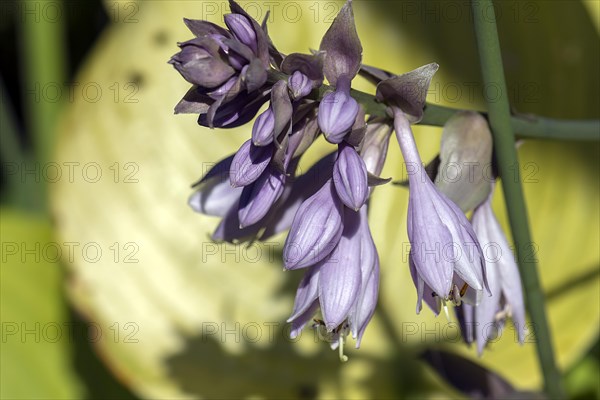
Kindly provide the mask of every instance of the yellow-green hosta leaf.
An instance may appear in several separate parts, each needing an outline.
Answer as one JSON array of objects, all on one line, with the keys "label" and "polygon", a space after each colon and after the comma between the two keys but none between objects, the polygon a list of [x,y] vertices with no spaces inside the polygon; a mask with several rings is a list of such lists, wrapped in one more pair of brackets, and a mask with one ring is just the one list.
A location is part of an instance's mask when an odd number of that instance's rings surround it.
[{"label": "yellow-green hosta leaf", "polygon": [[[75,171],[51,186],[52,203],[61,242],[76,242],[90,252],[75,252],[69,289],[73,303],[108,334],[98,342],[99,351],[118,377],[140,395],[151,398],[164,397],[382,397],[415,392],[415,386],[433,382],[428,371],[424,375],[412,356],[422,345],[459,340],[455,330],[441,317],[435,320],[426,309],[419,317],[414,314],[416,295],[406,267],[406,191],[389,185],[376,189],[370,220],[382,261],[382,286],[379,309],[358,351],[349,350],[351,362],[344,364],[307,330],[298,344],[284,339],[285,324],[301,272],[282,273],[279,255],[284,236],[248,248],[213,244],[207,237],[218,221],[194,214],[186,205],[191,185],[211,164],[232,153],[250,136],[250,125],[230,131],[199,128],[195,116],[173,115],[172,109],[189,86],[166,62],[177,49],[174,43],[191,37],[181,18],[208,19],[219,23],[227,2],[127,2],[108,3],[127,15],[105,33],[76,80],[85,92],[75,98],[60,123],[57,163]],[[571,277],[596,271],[598,234],[587,223],[597,217],[598,192],[577,147],[530,143],[522,147],[522,162],[537,162],[540,183],[525,186],[544,282],[550,291]],[[443,60],[429,53],[432,43],[414,40],[393,20],[381,19],[378,7],[393,2],[355,2],[355,12],[366,63],[401,72],[435,60],[442,65],[437,82],[452,82],[454,77],[445,70]],[[305,51],[316,46],[342,2],[290,2],[272,10],[271,35],[281,52]],[[550,316],[562,365],[571,363],[598,332],[593,320],[572,319],[567,307],[581,307],[581,301],[589,299],[590,318],[597,318],[598,310],[593,291],[580,285],[573,291],[559,290],[550,303]],[[519,386],[532,388],[539,383],[532,343],[520,348],[505,336],[482,360]],[[424,160],[437,152],[441,130],[421,127],[416,130]],[[384,176],[402,177],[401,158],[393,141]],[[244,3],[252,15],[262,19],[269,2]],[[325,151],[323,145],[308,156],[312,161]],[[357,81],[359,89],[373,90],[365,82]],[[578,204],[565,210],[565,199]],[[586,232],[584,239],[572,232]]]},{"label": "yellow-green hosta leaf", "polygon": [[62,289],[63,271],[58,261],[63,257],[57,242],[53,241],[49,223],[38,216],[3,207],[0,234],[2,241],[0,276],[0,311],[2,330],[0,361],[0,398],[12,399],[52,398],[59,399],[79,398],[83,393],[73,369],[71,349],[77,329],[81,328],[70,323],[66,311]]}]

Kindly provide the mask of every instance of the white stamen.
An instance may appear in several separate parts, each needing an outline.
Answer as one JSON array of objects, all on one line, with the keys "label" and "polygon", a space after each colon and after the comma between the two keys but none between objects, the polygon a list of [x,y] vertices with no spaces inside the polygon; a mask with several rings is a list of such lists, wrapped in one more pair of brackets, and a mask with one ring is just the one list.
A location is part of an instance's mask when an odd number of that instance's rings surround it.
[{"label": "white stamen", "polygon": [[452,322],[450,317],[447,305],[445,300],[442,300],[444,310],[446,318],[447,318],[448,322]]},{"label": "white stamen", "polygon": [[338,347],[339,353],[339,358],[341,362],[347,362],[348,360],[348,356],[344,355],[343,351],[344,343],[344,338],[342,334],[341,333],[338,337],[338,341],[339,345]]}]

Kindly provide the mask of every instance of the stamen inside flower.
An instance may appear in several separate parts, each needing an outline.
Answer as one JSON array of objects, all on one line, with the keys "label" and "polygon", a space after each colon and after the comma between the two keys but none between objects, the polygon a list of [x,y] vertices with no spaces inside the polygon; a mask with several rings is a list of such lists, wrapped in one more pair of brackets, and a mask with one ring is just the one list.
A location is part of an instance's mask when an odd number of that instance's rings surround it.
[{"label": "stamen inside flower", "polygon": [[345,335],[341,334],[337,336],[339,337],[338,338],[339,348],[338,346],[339,352],[339,357],[341,362],[347,362],[348,360],[348,356],[344,355],[343,350],[345,339]]}]

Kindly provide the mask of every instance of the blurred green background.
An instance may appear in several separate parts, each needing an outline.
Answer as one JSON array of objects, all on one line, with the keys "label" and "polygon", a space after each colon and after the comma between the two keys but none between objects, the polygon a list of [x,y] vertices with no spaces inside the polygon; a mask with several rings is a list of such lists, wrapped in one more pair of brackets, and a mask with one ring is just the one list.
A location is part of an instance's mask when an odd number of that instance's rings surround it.
[{"label": "blurred green background", "polygon": [[[4,1],[0,3],[1,145],[2,172],[0,302],[2,333],[0,360],[0,395],[3,399],[138,398],[454,398],[460,395],[419,358],[424,349],[447,349],[476,361],[510,381],[519,390],[536,391],[541,387],[532,338],[522,347],[515,343],[511,328],[479,359],[458,340],[456,326],[425,311],[415,316],[415,292],[406,267],[406,191],[390,185],[375,190],[370,220],[382,265],[381,302],[359,350],[349,352],[350,362],[345,364],[308,330],[296,344],[286,338],[285,320],[292,307],[294,291],[302,273],[281,272],[280,253],[284,235],[250,247],[214,244],[207,237],[218,221],[191,213],[186,204],[191,184],[217,161],[236,150],[249,134],[249,126],[229,131],[213,131],[197,126],[195,116],[173,116],[173,108],[189,86],[166,62],[177,51],[176,42],[192,38],[181,21],[183,17],[219,22],[228,10],[226,1]],[[599,398],[600,240],[599,143],[526,141],[519,150],[523,181],[557,355],[570,398]],[[515,111],[568,119],[598,119],[600,107],[598,38],[600,2],[594,1],[501,1],[496,3],[500,37],[512,106]],[[441,67],[431,86],[428,101],[458,108],[484,109],[482,87],[468,3],[451,1],[354,1],[354,9],[366,63],[399,73],[436,61]],[[270,34],[281,52],[304,52],[316,47],[343,2],[311,1],[241,1],[242,6],[259,21],[271,9]],[[424,160],[434,156],[439,146],[441,128],[419,127],[415,131]],[[384,175],[402,179],[401,156],[392,141]],[[328,150],[321,141],[307,156],[306,166]],[[494,203],[503,227],[508,228],[500,193]],[[356,79],[357,88],[373,93],[370,84]]]}]

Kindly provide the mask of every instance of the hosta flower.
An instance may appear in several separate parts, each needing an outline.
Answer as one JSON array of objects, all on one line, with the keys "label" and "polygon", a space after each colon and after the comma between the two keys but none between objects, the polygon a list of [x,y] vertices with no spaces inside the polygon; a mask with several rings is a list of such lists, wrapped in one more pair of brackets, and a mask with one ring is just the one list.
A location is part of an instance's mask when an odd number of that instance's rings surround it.
[{"label": "hosta flower", "polygon": [[356,342],[356,347],[359,348],[363,334],[374,312],[378,296],[379,280],[379,262],[376,250],[368,227],[366,205],[358,212],[345,208],[344,229],[338,244],[328,257],[308,269],[298,288],[293,311],[288,321],[292,323],[291,337],[295,338],[306,324],[312,319],[319,307],[323,317],[323,324],[332,349],[339,348],[340,360],[344,361],[348,358],[342,353],[346,334],[351,333]]},{"label": "hosta flower", "polygon": [[479,354],[483,352],[486,343],[502,331],[507,318],[511,316],[519,342],[523,343],[525,332],[525,313],[522,289],[519,271],[512,252],[503,231],[494,214],[491,203],[492,194],[484,202],[475,209],[472,218],[473,227],[481,243],[486,249],[486,266],[491,296],[483,296],[479,304],[473,307],[468,307],[462,310],[467,320],[472,323],[462,325],[466,337],[476,341]]},{"label": "hosta flower", "polygon": [[383,80],[377,85],[377,97],[389,105],[394,117],[394,130],[409,172],[409,185],[410,189],[407,224],[409,240],[411,244],[410,259],[418,293],[422,293],[427,286],[442,302],[451,299],[458,302],[469,288],[474,289],[476,299],[486,285],[485,266],[482,251],[476,236],[468,220],[459,208],[454,203],[438,190],[425,171],[415,143],[410,124],[417,122],[422,118],[426,94],[431,78],[438,68],[436,64],[430,64],[408,73]]},{"label": "hosta flower", "polygon": [[324,96],[320,103],[318,117],[319,125],[325,136],[331,143],[340,143],[349,132],[358,115],[360,106],[350,95],[350,83],[359,71],[362,57],[362,47],[356,30],[351,2],[347,2],[342,8],[323,38],[319,49],[325,53],[323,69],[325,76],[331,85],[335,87],[335,91]]},{"label": "hosta flower", "polygon": [[[340,358],[344,360],[343,346],[346,335],[351,332],[358,348],[376,306],[379,283],[379,260],[368,226],[367,201],[373,187],[389,181],[378,177],[382,170],[391,131],[391,120],[369,118],[351,95],[351,82],[360,69],[362,49],[356,30],[350,1],[346,3],[321,42],[320,50],[309,54],[294,53],[287,55],[279,53],[267,35],[265,25],[259,25],[236,2],[230,1],[231,14],[224,16],[226,29],[205,21],[184,20],[196,38],[181,45],[181,50],[170,62],[193,86],[175,108],[177,113],[198,113],[198,124],[209,127],[231,128],[249,123],[267,102],[267,107],[255,120],[249,137],[235,153],[212,168],[199,182],[188,204],[197,212],[222,218],[212,236],[213,240],[237,243],[252,240],[263,240],[290,229],[283,250],[284,269],[289,270],[306,268],[306,275],[298,291],[295,308],[290,320],[293,326],[292,335],[296,335],[320,308],[323,318],[322,328],[334,348],[340,348]],[[300,159],[321,133],[338,149],[324,157],[302,175],[297,169]],[[332,88],[320,100],[317,96],[326,77]]]},{"label": "hosta flower", "polygon": [[408,217],[408,234],[411,245],[411,257],[418,275],[434,292],[441,300],[456,299],[456,294],[463,289],[453,284],[454,273],[470,287],[481,292],[486,285],[485,266],[482,251],[475,233],[466,217],[458,207],[436,188],[421,166],[421,160],[416,147],[409,123],[402,110],[395,108],[395,130],[405,161],[417,167],[417,171],[409,175],[409,183],[410,187]]},{"label": "hosta flower", "polygon": [[492,136],[486,120],[481,114],[471,111],[463,111],[455,114],[444,124],[440,148],[440,162],[435,180],[436,187],[456,204],[465,212],[472,210],[487,198],[491,190],[489,182],[492,177]]}]

